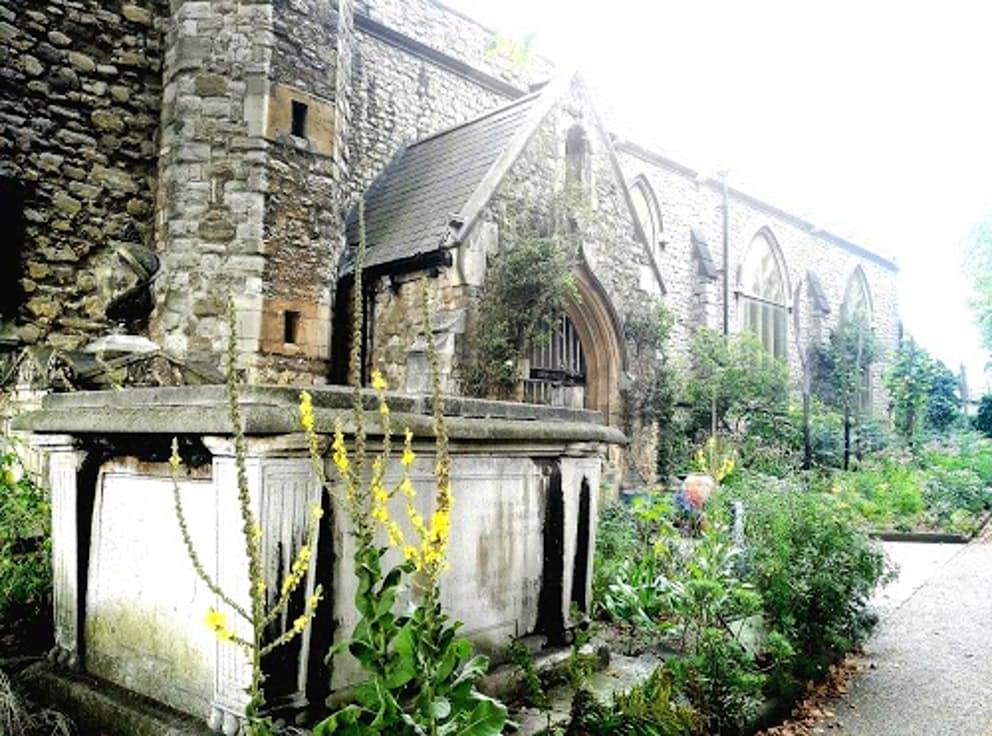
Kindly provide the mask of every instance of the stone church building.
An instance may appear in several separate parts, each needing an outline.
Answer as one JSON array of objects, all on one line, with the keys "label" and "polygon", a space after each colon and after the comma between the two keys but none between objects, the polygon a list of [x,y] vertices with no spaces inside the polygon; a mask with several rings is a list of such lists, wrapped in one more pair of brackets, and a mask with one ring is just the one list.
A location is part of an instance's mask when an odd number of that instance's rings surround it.
[{"label": "stone church building", "polygon": [[[514,61],[499,53],[493,32],[439,3],[423,0],[280,0],[270,3],[223,0],[6,2],[0,5],[3,86],[0,95],[0,194],[7,227],[0,274],[1,341],[8,385],[31,361],[15,363],[26,347],[34,359],[34,379],[60,357],[80,376],[95,373],[85,346],[121,326],[151,339],[180,381],[216,378],[225,337],[225,294],[235,294],[242,365],[256,383],[309,384],[335,380],[334,356],[350,337],[341,329],[349,250],[356,240],[355,202],[365,197],[368,235],[364,364],[383,369],[393,386],[413,391],[424,387],[422,346],[416,335],[415,281],[430,278],[447,391],[456,393],[474,306],[488,268],[527,218],[547,210],[574,176],[587,204],[577,230],[576,299],[547,351],[535,350],[524,370],[527,397],[599,409],[610,424],[624,425],[623,392],[633,380],[623,328],[632,308],[661,299],[677,316],[672,346],[683,351],[692,329],[704,325],[754,330],[771,352],[797,364],[793,310],[799,309],[805,340],[820,339],[854,304],[865,311],[884,350],[872,380],[875,406],[884,411],[880,376],[899,331],[892,261],[734,188],[727,193],[728,264],[722,263],[723,191],[720,182],[606,130],[580,78],[559,75],[543,58]],[[123,293],[140,302],[140,290],[153,294],[148,316],[131,319]]]},{"label": "stone church building", "polygon": [[[511,403],[459,398],[449,402],[457,502],[452,523],[460,556],[445,584],[445,606],[479,645],[494,651],[512,637],[540,634],[554,643],[588,605],[600,481],[638,485],[652,481],[652,432],[639,427],[624,403],[653,370],[628,337],[633,319],[660,302],[676,316],[671,348],[683,356],[694,329],[753,330],[769,352],[798,367],[801,344],[823,339],[842,319],[868,320],[882,353],[866,386],[878,414],[887,408],[880,380],[899,338],[895,264],[865,248],[609,131],[580,77],[563,73],[541,58],[511,59],[494,32],[433,0],[0,0],[0,399],[4,418],[47,395],[42,409],[14,420],[47,455],[53,515],[56,660],[208,720],[212,727],[233,735],[244,712],[245,663],[202,630],[202,610],[216,602],[193,575],[175,529],[166,457],[173,434],[193,452],[182,484],[205,561],[223,584],[242,581],[234,460],[222,389],[228,293],[235,299],[239,364],[251,384],[242,395],[252,497],[263,532],[266,577],[275,592],[305,534],[307,504],[321,500],[294,413],[296,387],[342,383],[348,347],[359,339],[364,377],[378,367],[394,390],[395,421],[415,424],[420,480],[431,479],[427,357],[419,319],[421,285],[427,283],[445,393],[462,394],[488,275],[518,240],[557,222],[571,244],[575,293],[548,338],[527,348]],[[325,676],[324,653],[352,619],[346,531],[339,522],[322,537],[306,584],[331,591],[300,644],[266,683],[273,700],[300,711],[349,681],[347,665]],[[361,201],[367,238],[360,334],[349,327]],[[319,433],[328,434],[347,407],[347,392],[331,386],[314,391]],[[125,385],[124,391],[72,392]]]}]

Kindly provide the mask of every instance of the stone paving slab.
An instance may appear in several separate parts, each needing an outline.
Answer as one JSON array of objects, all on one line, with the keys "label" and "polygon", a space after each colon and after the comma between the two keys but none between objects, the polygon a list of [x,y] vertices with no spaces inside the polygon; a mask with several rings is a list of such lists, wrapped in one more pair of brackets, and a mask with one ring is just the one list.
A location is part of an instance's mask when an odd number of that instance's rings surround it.
[{"label": "stone paving slab", "polygon": [[867,669],[852,680],[848,693],[828,706],[837,716],[816,728],[816,734],[850,734],[854,736],[992,736],[992,544],[934,545],[911,543],[886,543],[886,551],[901,567],[900,579],[875,597],[883,616],[879,628],[866,647]]}]

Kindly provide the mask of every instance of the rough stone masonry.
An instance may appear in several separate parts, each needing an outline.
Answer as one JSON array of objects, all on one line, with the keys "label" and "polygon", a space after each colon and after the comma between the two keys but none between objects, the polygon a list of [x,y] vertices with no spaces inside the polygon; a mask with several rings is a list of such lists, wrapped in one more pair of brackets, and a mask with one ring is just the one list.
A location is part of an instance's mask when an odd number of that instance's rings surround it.
[{"label": "rough stone masonry", "polygon": [[[240,366],[250,380],[286,384],[322,383],[341,379],[334,360],[348,352],[348,272],[340,267],[355,239],[345,224],[360,195],[371,201],[382,180],[418,150],[442,149],[451,167],[437,197],[425,199],[436,179],[409,179],[388,219],[399,230],[424,217],[419,237],[437,252],[427,260],[384,260],[365,285],[369,316],[363,328],[363,361],[412,391],[423,384],[423,357],[410,300],[419,279],[430,279],[446,389],[456,393],[487,264],[521,232],[521,219],[547,214],[576,164],[589,209],[578,229],[581,280],[590,295],[566,315],[577,330],[588,371],[570,400],[601,410],[614,425],[631,427],[623,395],[648,376],[623,330],[634,309],[661,300],[678,316],[672,346],[683,353],[694,328],[723,321],[722,272],[730,276],[729,320],[733,331],[746,327],[745,304],[754,304],[741,275],[757,240],[771,244],[784,298],[772,306],[786,315],[781,355],[797,366],[793,313],[798,308],[803,341],[820,338],[843,317],[852,292],[861,294],[882,350],[871,381],[872,401],[880,414],[888,403],[879,379],[899,334],[893,262],[744,192],[729,190],[729,263],[721,264],[722,194],[719,185],[692,168],[609,133],[581,82],[552,86],[555,68],[539,55],[507,56],[501,36],[433,0],[172,0],[0,0],[0,191],[6,228],[0,275],[0,378],[45,388],[53,365],[119,327],[105,314],[112,299],[135,280],[120,251],[135,241],[156,253],[161,265],[152,285],[154,309],[137,328],[168,360],[189,370],[142,374],[150,381],[217,376],[224,348],[228,294],[237,310]],[[486,125],[521,112],[510,137],[496,145]]]}]

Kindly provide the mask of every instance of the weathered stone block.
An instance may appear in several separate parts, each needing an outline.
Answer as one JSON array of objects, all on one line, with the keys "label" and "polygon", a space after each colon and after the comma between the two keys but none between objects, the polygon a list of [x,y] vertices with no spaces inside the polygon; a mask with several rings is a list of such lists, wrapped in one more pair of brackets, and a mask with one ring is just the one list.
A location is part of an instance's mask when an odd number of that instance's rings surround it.
[{"label": "weathered stone block", "polygon": [[70,51],[68,54],[68,61],[72,66],[81,71],[86,73],[95,71],[97,67],[96,63],[93,58],[83,53],[76,51]]}]

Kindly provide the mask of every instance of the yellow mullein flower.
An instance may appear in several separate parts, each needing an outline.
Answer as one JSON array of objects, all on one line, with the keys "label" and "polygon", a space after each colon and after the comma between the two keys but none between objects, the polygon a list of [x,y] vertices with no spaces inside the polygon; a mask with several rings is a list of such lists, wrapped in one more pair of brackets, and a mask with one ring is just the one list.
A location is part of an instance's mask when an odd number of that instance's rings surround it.
[{"label": "yellow mullein flower", "polygon": [[251,535],[253,540],[257,541],[261,539],[262,535],[262,529],[258,523],[253,523],[251,530]]},{"label": "yellow mullein flower", "polygon": [[373,369],[371,376],[371,384],[373,389],[380,392],[386,390],[387,384],[381,373],[378,369]]},{"label": "yellow mullein flower", "polygon": [[225,615],[212,607],[210,607],[205,618],[204,622],[213,632],[219,641],[228,641],[233,638],[233,632],[227,627],[227,623]]},{"label": "yellow mullein flower", "polygon": [[300,417],[300,421],[303,428],[308,434],[314,432],[315,423],[313,411],[312,398],[308,391],[302,391],[300,397],[299,409]]},{"label": "yellow mullein flower", "polygon": [[408,561],[416,560],[418,556],[418,552],[416,548],[412,546],[408,545],[403,548],[404,558]]},{"label": "yellow mullein flower", "polygon": [[303,614],[295,619],[293,624],[293,628],[296,633],[302,633],[306,626],[309,621],[310,616],[307,614]]},{"label": "yellow mullein flower", "polygon": [[335,425],[335,436],[332,444],[333,456],[333,461],[340,475],[344,477],[348,473],[350,466],[345,446],[343,430],[339,419]]},{"label": "yellow mullein flower", "polygon": [[391,545],[395,547],[404,547],[404,537],[401,529],[395,521],[390,520],[385,523],[390,542]]},{"label": "yellow mullein flower", "polygon": [[321,506],[318,502],[313,502],[310,506],[310,513],[312,518],[316,521],[320,520],[324,514],[324,512]]}]

